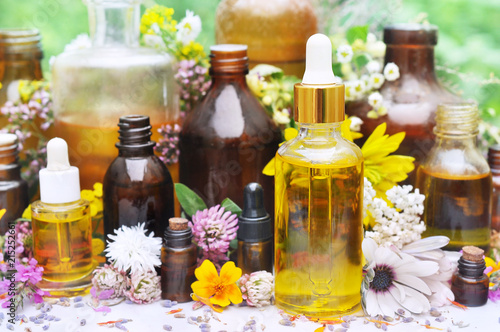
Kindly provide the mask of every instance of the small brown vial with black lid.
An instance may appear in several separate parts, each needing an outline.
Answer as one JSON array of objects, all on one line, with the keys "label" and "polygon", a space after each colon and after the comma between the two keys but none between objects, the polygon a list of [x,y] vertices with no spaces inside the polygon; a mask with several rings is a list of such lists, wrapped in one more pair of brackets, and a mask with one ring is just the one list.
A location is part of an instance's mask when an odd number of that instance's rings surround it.
[{"label": "small brown vial with black lid", "polygon": [[161,252],[161,259],[162,263],[161,270],[161,279],[162,299],[167,299],[179,302],[186,302],[191,301],[190,295],[192,292],[191,285],[196,279],[194,272],[197,265],[197,247],[192,241],[193,236],[191,228],[188,225],[188,220],[181,218],[171,218],[169,221],[169,227],[165,230],[164,243]]},{"label": "small brown vial with black lid", "polygon": [[483,256],[484,252],[482,249],[472,246],[465,246],[461,257],[458,261],[458,270],[452,277],[452,282],[451,289],[455,296],[455,301],[461,304],[472,307],[485,305],[488,299],[489,283],[489,277],[484,272],[486,266]]}]

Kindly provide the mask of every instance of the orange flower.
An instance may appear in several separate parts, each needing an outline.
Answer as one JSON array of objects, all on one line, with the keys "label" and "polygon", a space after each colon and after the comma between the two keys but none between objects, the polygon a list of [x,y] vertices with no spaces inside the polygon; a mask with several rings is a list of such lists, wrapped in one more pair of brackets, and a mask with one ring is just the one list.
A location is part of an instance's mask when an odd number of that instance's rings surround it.
[{"label": "orange flower", "polygon": [[211,304],[223,307],[227,306],[231,303],[238,304],[242,302],[242,294],[236,283],[240,278],[242,274],[242,270],[236,267],[233,262],[226,262],[221,268],[219,276],[213,263],[208,260],[204,260],[200,267],[195,270],[195,275],[198,280],[191,285],[191,287],[196,297],[202,299],[208,299]]}]

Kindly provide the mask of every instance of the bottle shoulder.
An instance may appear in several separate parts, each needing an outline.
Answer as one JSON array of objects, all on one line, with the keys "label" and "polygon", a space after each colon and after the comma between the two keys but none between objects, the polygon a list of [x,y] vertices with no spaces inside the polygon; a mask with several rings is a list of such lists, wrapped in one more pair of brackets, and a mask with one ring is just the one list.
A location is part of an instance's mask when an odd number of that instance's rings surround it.
[{"label": "bottle shoulder", "polygon": [[90,207],[90,202],[84,199],[80,199],[80,200],[72,202],[66,203],[61,203],[55,204],[42,202],[41,200],[36,201],[31,204],[31,209],[33,213],[58,213],[79,212],[83,212]]},{"label": "bottle shoulder", "polygon": [[113,160],[105,174],[104,181],[104,185],[110,185],[114,183],[129,184],[129,183],[146,184],[157,184],[162,183],[169,184],[173,183],[172,180],[171,175],[164,163],[155,155],[148,155],[150,156],[132,157],[127,157],[119,156]]}]

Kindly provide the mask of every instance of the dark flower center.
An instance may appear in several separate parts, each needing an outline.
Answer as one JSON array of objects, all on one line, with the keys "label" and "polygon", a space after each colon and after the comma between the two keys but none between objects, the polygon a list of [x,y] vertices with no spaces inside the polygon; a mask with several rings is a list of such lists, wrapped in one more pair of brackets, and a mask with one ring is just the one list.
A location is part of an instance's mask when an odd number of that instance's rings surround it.
[{"label": "dark flower center", "polygon": [[392,268],[386,265],[377,265],[374,269],[375,274],[373,279],[370,284],[370,288],[376,292],[386,292],[393,283],[394,279],[394,273]]}]

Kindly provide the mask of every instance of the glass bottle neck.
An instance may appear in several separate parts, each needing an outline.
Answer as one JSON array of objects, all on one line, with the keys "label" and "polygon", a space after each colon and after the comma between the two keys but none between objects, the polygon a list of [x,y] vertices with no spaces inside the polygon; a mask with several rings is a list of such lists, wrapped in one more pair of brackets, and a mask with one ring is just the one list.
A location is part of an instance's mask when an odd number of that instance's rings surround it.
[{"label": "glass bottle neck", "polygon": [[335,123],[327,123],[313,124],[297,123],[299,130],[299,134],[298,134],[300,138],[312,138],[333,137],[337,137],[341,135],[341,126],[342,122]]},{"label": "glass bottle neck", "polygon": [[111,47],[122,46],[137,47],[139,44],[140,8],[139,2],[130,2],[126,0],[122,1],[116,1],[112,2],[96,3],[92,1],[88,1],[88,8],[90,35],[94,47]]},{"label": "glass bottle neck", "polygon": [[465,277],[472,278],[479,278],[483,276],[486,266],[484,260],[481,262],[474,262],[466,260],[461,257],[458,261],[458,270],[460,274],[461,275]]},{"label": "glass bottle neck", "polygon": [[119,151],[119,156],[122,157],[126,158],[131,157],[146,157],[154,155],[154,147],[155,143],[151,141],[149,142],[152,144],[141,146],[117,146]]},{"label": "glass bottle neck", "polygon": [[434,68],[434,46],[430,45],[408,45],[400,44],[392,45],[388,44],[386,48],[385,60],[385,64],[392,62],[398,65],[400,74],[403,78],[404,75],[410,75],[420,77],[426,79],[437,80]]},{"label": "glass bottle neck", "polygon": [[213,72],[212,70],[211,74],[212,84],[213,87],[216,84],[226,84],[234,82],[238,83],[241,87],[248,88],[246,81],[246,72],[242,71],[243,72],[237,72],[229,73],[221,72],[223,73],[217,72]]}]

